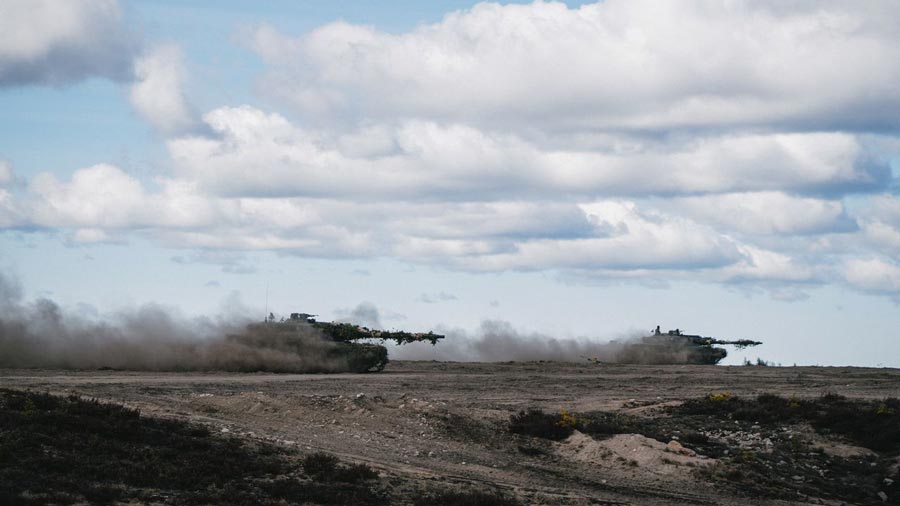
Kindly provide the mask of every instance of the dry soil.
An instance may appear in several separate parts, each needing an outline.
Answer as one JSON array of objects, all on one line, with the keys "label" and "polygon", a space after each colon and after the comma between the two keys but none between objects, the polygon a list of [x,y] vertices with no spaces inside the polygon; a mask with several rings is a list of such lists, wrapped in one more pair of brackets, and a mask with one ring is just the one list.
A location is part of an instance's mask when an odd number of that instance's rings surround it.
[{"label": "dry soil", "polygon": [[771,393],[806,398],[834,392],[851,398],[872,399],[900,396],[900,369],[793,367],[650,366],[556,363],[455,363],[394,361],[382,373],[321,375],[91,371],[0,370],[0,386],[90,397],[123,403],[150,415],[186,419],[208,425],[216,431],[270,441],[302,451],[329,451],[347,460],[367,463],[399,486],[501,489],[528,504],[787,504],[822,503],[814,498],[798,498],[797,502],[756,499],[731,492],[704,480],[696,470],[715,462],[685,449],[634,435],[622,435],[600,442],[579,433],[560,443],[510,434],[505,428],[511,415],[532,406],[553,412],[563,409],[578,413],[602,410],[641,414],[694,397],[723,392],[743,396]]}]

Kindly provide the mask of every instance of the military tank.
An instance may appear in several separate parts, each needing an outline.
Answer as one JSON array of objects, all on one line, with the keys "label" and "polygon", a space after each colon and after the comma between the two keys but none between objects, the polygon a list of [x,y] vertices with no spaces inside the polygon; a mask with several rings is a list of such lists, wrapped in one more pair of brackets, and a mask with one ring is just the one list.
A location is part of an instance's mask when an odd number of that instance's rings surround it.
[{"label": "military tank", "polygon": [[662,333],[658,325],[655,330],[649,335],[624,343],[617,354],[617,363],[663,364],[685,364],[714,365],[720,363],[728,354],[727,350],[718,346],[725,345],[733,346],[739,349],[760,345],[761,342],[747,339],[733,340],[722,340],[716,338],[684,333],[679,329],[670,330]]},{"label": "military tank", "polygon": [[304,313],[291,313],[290,318],[282,322],[272,323],[293,330],[308,328],[319,332],[334,345],[325,350],[326,358],[337,360],[345,359],[349,371],[358,373],[369,372],[379,372],[388,364],[388,351],[386,347],[372,341],[393,341],[399,345],[415,342],[429,342],[433,345],[446,336],[431,332],[417,333],[402,331],[390,331],[375,329],[349,323],[337,322],[318,322],[315,315]]}]

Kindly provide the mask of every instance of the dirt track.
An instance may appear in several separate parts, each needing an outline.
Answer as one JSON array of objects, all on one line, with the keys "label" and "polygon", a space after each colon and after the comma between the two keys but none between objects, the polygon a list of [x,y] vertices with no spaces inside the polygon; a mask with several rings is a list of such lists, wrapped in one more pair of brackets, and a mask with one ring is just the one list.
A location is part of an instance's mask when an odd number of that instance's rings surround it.
[{"label": "dirt track", "polygon": [[[391,362],[382,374],[303,375],[210,373],[147,373],[107,371],[0,370],[0,386],[75,394],[125,403],[151,415],[186,418],[213,426],[216,430],[269,440],[306,450],[327,450],[348,459],[368,463],[394,479],[401,488],[403,483],[493,486],[515,493],[527,503],[562,504],[745,504],[750,498],[724,497],[721,491],[695,478],[691,466],[661,464],[653,458],[654,449],[638,440],[615,440],[593,447],[583,441],[547,444],[550,451],[533,455],[522,451],[527,439],[510,435],[505,428],[510,415],[528,407],[579,412],[614,410],[636,413],[689,398],[720,391],[745,396],[769,393],[810,398],[831,392],[854,398],[900,397],[900,370],[848,368],[673,366],[637,366],[548,363],[477,364],[421,362]],[[612,459],[604,466],[589,458],[591,454],[635,454],[633,459]],[[755,504],[783,504],[775,501],[751,501]]]}]

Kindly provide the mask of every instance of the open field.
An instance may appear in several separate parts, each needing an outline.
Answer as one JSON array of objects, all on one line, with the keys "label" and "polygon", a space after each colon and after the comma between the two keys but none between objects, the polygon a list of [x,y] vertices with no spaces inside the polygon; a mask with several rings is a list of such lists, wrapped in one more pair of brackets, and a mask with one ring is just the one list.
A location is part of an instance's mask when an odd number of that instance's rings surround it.
[{"label": "open field", "polygon": [[[486,363],[391,362],[383,373],[317,375],[95,371],[0,370],[0,387],[79,396],[125,404],[145,415],[196,422],[211,431],[260,443],[271,443],[301,455],[322,451],[338,456],[343,462],[368,464],[392,487],[394,502],[410,502],[423,492],[443,490],[498,490],[527,504],[898,504],[897,451],[889,440],[876,452],[839,429],[818,419],[769,417],[769,404],[746,416],[725,409],[734,398],[753,400],[763,393],[785,398],[788,409],[830,393],[847,397],[838,404],[876,422],[895,420],[895,408],[883,399],[900,396],[900,369],[782,367],[646,366],[550,363]],[[510,417],[533,407],[555,416],[562,409],[572,414],[578,431],[557,441],[510,432]],[[708,403],[690,413],[677,407],[688,398]],[[598,419],[613,425],[606,437],[598,436]],[[819,404],[809,404],[821,416]],[[758,476],[771,476],[771,484]]]}]

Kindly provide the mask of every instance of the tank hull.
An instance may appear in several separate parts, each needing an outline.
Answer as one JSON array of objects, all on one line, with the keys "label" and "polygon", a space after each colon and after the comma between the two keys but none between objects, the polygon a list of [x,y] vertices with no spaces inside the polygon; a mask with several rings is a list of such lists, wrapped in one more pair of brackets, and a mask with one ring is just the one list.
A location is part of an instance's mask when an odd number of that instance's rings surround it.
[{"label": "tank hull", "polygon": [[714,365],[722,361],[728,354],[724,348],[702,344],[697,344],[683,336],[648,336],[626,343],[617,354],[615,362],[626,363],[655,365],[678,364]]}]

